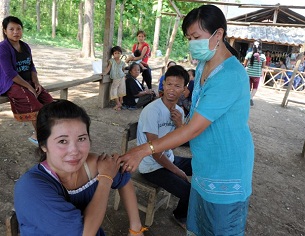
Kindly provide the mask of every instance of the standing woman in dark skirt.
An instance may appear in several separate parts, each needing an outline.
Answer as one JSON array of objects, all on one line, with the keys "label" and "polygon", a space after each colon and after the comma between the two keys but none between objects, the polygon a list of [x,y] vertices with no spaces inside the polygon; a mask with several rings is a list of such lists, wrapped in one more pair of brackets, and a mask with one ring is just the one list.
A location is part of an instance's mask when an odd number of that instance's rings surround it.
[{"label": "standing woman in dark skirt", "polygon": [[22,41],[21,40],[23,32],[23,24],[19,18],[12,16],[8,16],[2,21],[4,39],[0,44],[0,95],[7,95],[11,104],[11,108],[15,119],[20,122],[31,121],[35,131],[31,137],[29,137],[29,141],[37,145],[38,145],[36,134],[36,117],[38,112],[44,104],[47,104],[53,101],[51,96],[40,84],[37,76],[37,72],[32,57],[31,50],[28,44]]},{"label": "standing woman in dark skirt", "polygon": [[138,57],[136,57],[130,56],[126,61],[127,64],[129,61],[133,61],[142,60],[147,66],[145,70],[143,70],[142,75],[143,77],[142,86],[145,80],[146,86],[147,84],[148,89],[152,89],[152,79],[151,70],[149,66],[148,66],[148,61],[150,54],[150,49],[149,44],[145,42],[146,34],[144,31],[140,30],[137,33],[137,37],[138,43],[134,44],[132,50],[133,53],[137,49],[141,51],[141,55]]}]

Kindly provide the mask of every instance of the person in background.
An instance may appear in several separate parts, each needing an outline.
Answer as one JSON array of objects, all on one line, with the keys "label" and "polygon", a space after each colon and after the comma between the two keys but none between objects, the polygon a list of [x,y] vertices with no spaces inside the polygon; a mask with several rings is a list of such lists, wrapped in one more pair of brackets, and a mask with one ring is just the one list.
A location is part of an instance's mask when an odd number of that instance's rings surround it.
[{"label": "person in background", "polygon": [[271,62],[271,55],[269,50],[267,50],[266,53],[266,66],[270,66]]},{"label": "person in background", "polygon": [[[163,83],[164,93],[162,97],[147,105],[142,111],[139,118],[137,133],[137,144],[140,145],[164,136],[168,133],[180,127],[184,124],[184,113],[181,107],[176,104],[179,98],[185,89],[190,77],[187,72],[182,66],[175,65],[167,69]],[[175,156],[172,150],[169,149],[164,152],[160,152],[144,157],[139,166],[139,171],[145,179],[161,187],[180,199],[176,208],[173,212],[173,216],[177,223],[184,228],[186,228],[186,220],[188,207],[190,188],[190,184],[187,177],[192,175],[191,158],[184,158],[179,156]]]},{"label": "person in background", "polygon": [[159,139],[151,140],[130,150],[119,158],[124,163],[123,172],[128,165],[128,171],[132,172],[136,170],[143,157],[177,147],[190,140],[190,149],[192,153],[192,174],[190,199],[188,208],[187,223],[188,236],[201,235],[245,235],[245,230],[250,196],[252,192],[252,178],[254,162],[254,147],[250,129],[248,124],[250,108],[249,78],[244,68],[234,55],[233,57],[224,42],[226,35],[227,27],[226,18],[220,9],[213,5],[204,5],[189,12],[184,19],[182,25],[183,32],[189,41],[189,50],[193,58],[199,61],[196,71],[189,122]]},{"label": "person in background", "polygon": [[142,73],[143,79],[142,84],[144,87],[144,81],[146,84],[148,89],[152,89],[152,79],[151,70],[149,66],[148,65],[148,60],[150,56],[151,51],[150,50],[149,44],[146,42],[145,43],[146,34],[143,30],[139,30],[136,35],[137,35],[137,37],[138,43],[134,44],[132,50],[133,54],[137,49],[141,51],[141,55],[137,57],[135,57],[131,56],[126,59],[126,63],[129,63],[129,61],[137,61],[141,59],[147,66],[145,70],[144,69]]},{"label": "person in background", "polygon": [[256,41],[255,41],[253,45],[253,47],[252,51],[247,54],[245,58],[244,65],[247,69],[246,69],[249,76],[250,84],[250,95],[251,93],[250,100],[250,105],[253,106],[254,104],[253,99],[257,91],[261,75],[262,75],[262,70],[266,65],[266,59],[265,55],[261,52],[261,47],[260,42]]},{"label": "person in background", "polygon": [[276,80],[280,79],[285,78],[284,73],[282,71],[283,70],[286,70],[287,69],[286,65],[286,61],[285,58],[280,58],[279,61],[279,68],[282,69],[281,71],[280,71],[275,69],[275,72],[276,70],[279,74],[277,76],[276,75],[274,79]]},{"label": "person in background", "polygon": [[14,204],[19,224],[21,235],[27,236],[34,235],[105,235],[100,227],[105,216],[111,188],[118,189],[125,205],[130,222],[129,235],[142,235],[146,229],[141,226],[134,188],[130,179],[130,174],[119,172],[120,162],[118,154],[109,155],[104,153],[100,155],[89,152],[91,144],[90,133],[90,118],[84,109],[67,100],[58,100],[43,107],[39,112],[37,118],[37,136],[39,144],[40,163],[35,165],[20,178],[15,185],[14,198]]},{"label": "person in background", "polygon": [[104,75],[108,74],[110,71],[110,77],[112,80],[112,82],[110,90],[110,100],[115,100],[116,104],[114,108],[115,110],[120,111],[122,106],[123,100],[123,98],[126,94],[125,76],[124,71],[125,65],[124,61],[121,60],[122,51],[121,47],[117,46],[116,46],[111,49],[111,55],[114,57],[109,60],[108,65],[104,73],[102,74]]},{"label": "person in background", "polygon": [[279,62],[280,66],[280,69],[287,69],[286,62],[285,58],[280,58]]},{"label": "person in background", "polygon": [[139,64],[135,63],[132,63],[129,68],[128,74],[126,76],[126,81],[125,79],[126,87],[126,96],[123,97],[123,109],[127,109],[132,110],[143,107],[144,106],[151,102],[155,98],[155,94],[153,90],[151,89],[145,89],[144,87],[137,79],[140,73],[140,68]]},{"label": "person in background", "polygon": [[177,104],[183,108],[186,117],[188,115],[190,110],[192,98],[192,94],[194,86],[195,70],[193,69],[189,69],[188,71],[189,77],[190,79],[186,89],[185,89],[183,93],[180,97],[177,103]]},{"label": "person in background", "polygon": [[2,23],[4,40],[0,44],[0,95],[6,95],[10,101],[12,111],[16,120],[22,122],[31,122],[35,131],[28,140],[33,144],[38,145],[36,134],[36,117],[38,112],[44,104],[48,104],[54,100],[49,93],[40,85],[29,45],[21,40],[23,33],[23,24],[19,18],[13,16],[9,16],[4,18]]},{"label": "person in background", "polygon": [[[159,82],[158,90],[159,96],[160,97],[164,96],[163,95],[163,81],[165,76],[164,74],[160,77]],[[167,70],[172,66],[176,65],[176,62],[172,61],[169,61],[167,64],[166,70],[167,68]]]}]

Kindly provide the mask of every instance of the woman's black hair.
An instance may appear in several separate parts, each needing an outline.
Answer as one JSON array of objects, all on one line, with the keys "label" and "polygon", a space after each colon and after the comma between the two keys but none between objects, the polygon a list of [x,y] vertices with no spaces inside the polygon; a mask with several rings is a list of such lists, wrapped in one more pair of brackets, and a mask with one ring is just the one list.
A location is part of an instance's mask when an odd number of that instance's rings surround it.
[{"label": "woman's black hair", "polygon": [[111,55],[115,54],[113,53],[117,51],[121,53],[122,55],[122,50],[120,46],[113,46],[115,47],[111,48]]},{"label": "woman's black hair", "polygon": [[235,56],[237,59],[239,57],[238,52],[237,53],[236,49],[234,49],[225,39],[224,41],[225,45],[228,50],[229,50],[231,54]]},{"label": "woman's black hair", "polygon": [[129,75],[131,71],[135,66],[139,66],[140,69],[140,65],[134,62],[129,66],[128,74],[129,72]]},{"label": "woman's black hair", "polygon": [[39,145],[38,154],[40,157],[40,161],[44,161],[46,159],[46,155],[41,149],[42,146],[46,146],[47,140],[51,134],[51,130],[58,120],[65,119],[78,119],[82,121],[86,126],[87,132],[90,138],[90,133],[89,131],[91,122],[89,117],[85,110],[72,102],[67,100],[60,99],[48,104],[43,106],[39,111],[37,117],[36,123],[37,129],[37,138]]},{"label": "woman's black hair", "polygon": [[4,30],[6,30],[9,23],[15,23],[21,26],[21,28],[23,28],[23,24],[21,20],[19,18],[12,16],[7,16],[7,17],[3,19],[2,24],[3,32],[2,32],[3,34],[3,38],[6,39],[7,37],[5,33],[4,34]]},{"label": "woman's black hair", "polygon": [[261,43],[259,41],[255,41],[253,44],[252,49],[252,55],[250,59],[250,65],[253,66],[255,56],[254,55],[255,53],[259,53],[260,55],[261,51],[261,45],[260,47]]},{"label": "woman's black hair", "polygon": [[204,31],[208,32],[212,35],[214,32],[220,28],[222,28],[224,32],[223,34],[223,38],[222,38],[227,48],[234,56],[238,57],[238,53],[236,51],[225,39],[227,32],[227,22],[225,17],[222,11],[217,7],[213,5],[202,5],[201,7],[197,8],[194,9],[189,12],[184,19],[182,25],[182,29],[185,37],[186,35],[187,37],[187,31],[190,26],[195,23],[198,22],[199,27]]},{"label": "woman's black hair", "polygon": [[225,38],[227,30],[227,26],[226,19],[222,11],[217,7],[213,5],[202,5],[201,7],[197,8],[194,9],[189,12],[184,19],[182,25],[182,29],[185,37],[187,35],[187,31],[190,26],[196,22],[198,22],[200,28],[205,31],[209,32],[212,35],[217,29],[221,28],[224,30],[223,39]]},{"label": "woman's black hair", "polygon": [[172,66],[166,71],[164,81],[166,81],[166,78],[169,76],[175,76],[180,78],[184,80],[184,86],[188,86],[187,85],[189,82],[189,76],[188,72],[181,66],[179,65],[176,65]]}]

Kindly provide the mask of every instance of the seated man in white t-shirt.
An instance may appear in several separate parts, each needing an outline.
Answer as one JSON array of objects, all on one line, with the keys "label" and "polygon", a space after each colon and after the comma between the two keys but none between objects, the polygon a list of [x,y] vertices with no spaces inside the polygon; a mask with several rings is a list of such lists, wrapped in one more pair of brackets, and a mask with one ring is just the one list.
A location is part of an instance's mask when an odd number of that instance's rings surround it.
[{"label": "seated man in white t-shirt", "polygon": [[[147,105],[141,112],[138,124],[137,139],[137,144],[140,145],[161,137],[183,125],[184,121],[184,112],[182,108],[177,105],[177,101],[185,89],[189,81],[189,76],[187,71],[182,66],[176,65],[169,68],[165,74],[165,78],[163,82],[164,95],[160,98]],[[144,158],[139,165],[139,172],[149,181],[161,187],[180,199],[176,208],[173,212],[174,218],[180,226],[186,228],[186,220],[188,207],[190,188],[191,186],[187,177],[192,175],[191,158],[175,157],[172,150],[167,150],[162,153],[155,153]]]}]

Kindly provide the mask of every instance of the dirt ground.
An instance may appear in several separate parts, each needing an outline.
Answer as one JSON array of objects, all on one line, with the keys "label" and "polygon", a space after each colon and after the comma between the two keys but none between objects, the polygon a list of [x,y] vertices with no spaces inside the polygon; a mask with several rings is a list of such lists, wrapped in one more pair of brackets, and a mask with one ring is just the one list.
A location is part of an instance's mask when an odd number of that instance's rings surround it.
[{"label": "dirt ground", "polygon": [[[260,87],[254,101],[255,105],[251,108],[249,123],[255,144],[255,164],[253,178],[253,194],[250,201],[249,215],[247,225],[247,235],[272,235],[276,236],[297,235],[305,235],[305,176],[304,172],[305,160],[300,156],[305,138],[305,106],[293,103],[289,103],[287,108],[280,107],[285,91],[276,91],[270,88]],[[8,103],[0,105],[0,181],[1,185],[0,192],[0,236],[5,235],[5,217],[13,207],[13,189],[15,181],[38,160],[34,157],[35,147],[26,139],[31,135],[32,129],[30,124],[19,123],[14,120]],[[86,109],[92,120],[91,135],[93,141],[92,150],[98,152],[106,151],[110,153],[119,151],[122,133],[128,123],[137,121],[140,110],[133,111],[125,110],[116,113],[110,106],[100,110],[97,103],[98,83],[89,83],[69,90],[69,99],[82,106]],[[79,59],[79,50],[69,49],[62,49],[43,46],[31,45],[40,80],[43,85],[55,82],[87,77],[92,74],[91,60],[86,59]],[[171,212],[177,202],[176,198],[172,197],[169,209],[159,209],[155,215],[155,221],[146,235],[164,235],[175,234],[176,236],[185,235],[184,231],[174,223],[171,217]],[[117,211],[113,211],[113,193],[111,193],[107,215],[104,221],[103,226],[108,236],[126,235],[128,227],[127,217],[122,207]],[[292,92],[289,98],[304,101],[305,96],[304,92]],[[155,89],[159,76],[159,71],[153,71]],[[189,156],[189,150],[185,149],[175,150]],[[151,64],[159,64],[162,59],[155,59]],[[59,97],[59,92],[54,92],[53,97]],[[145,214],[140,214],[143,223]]]}]

